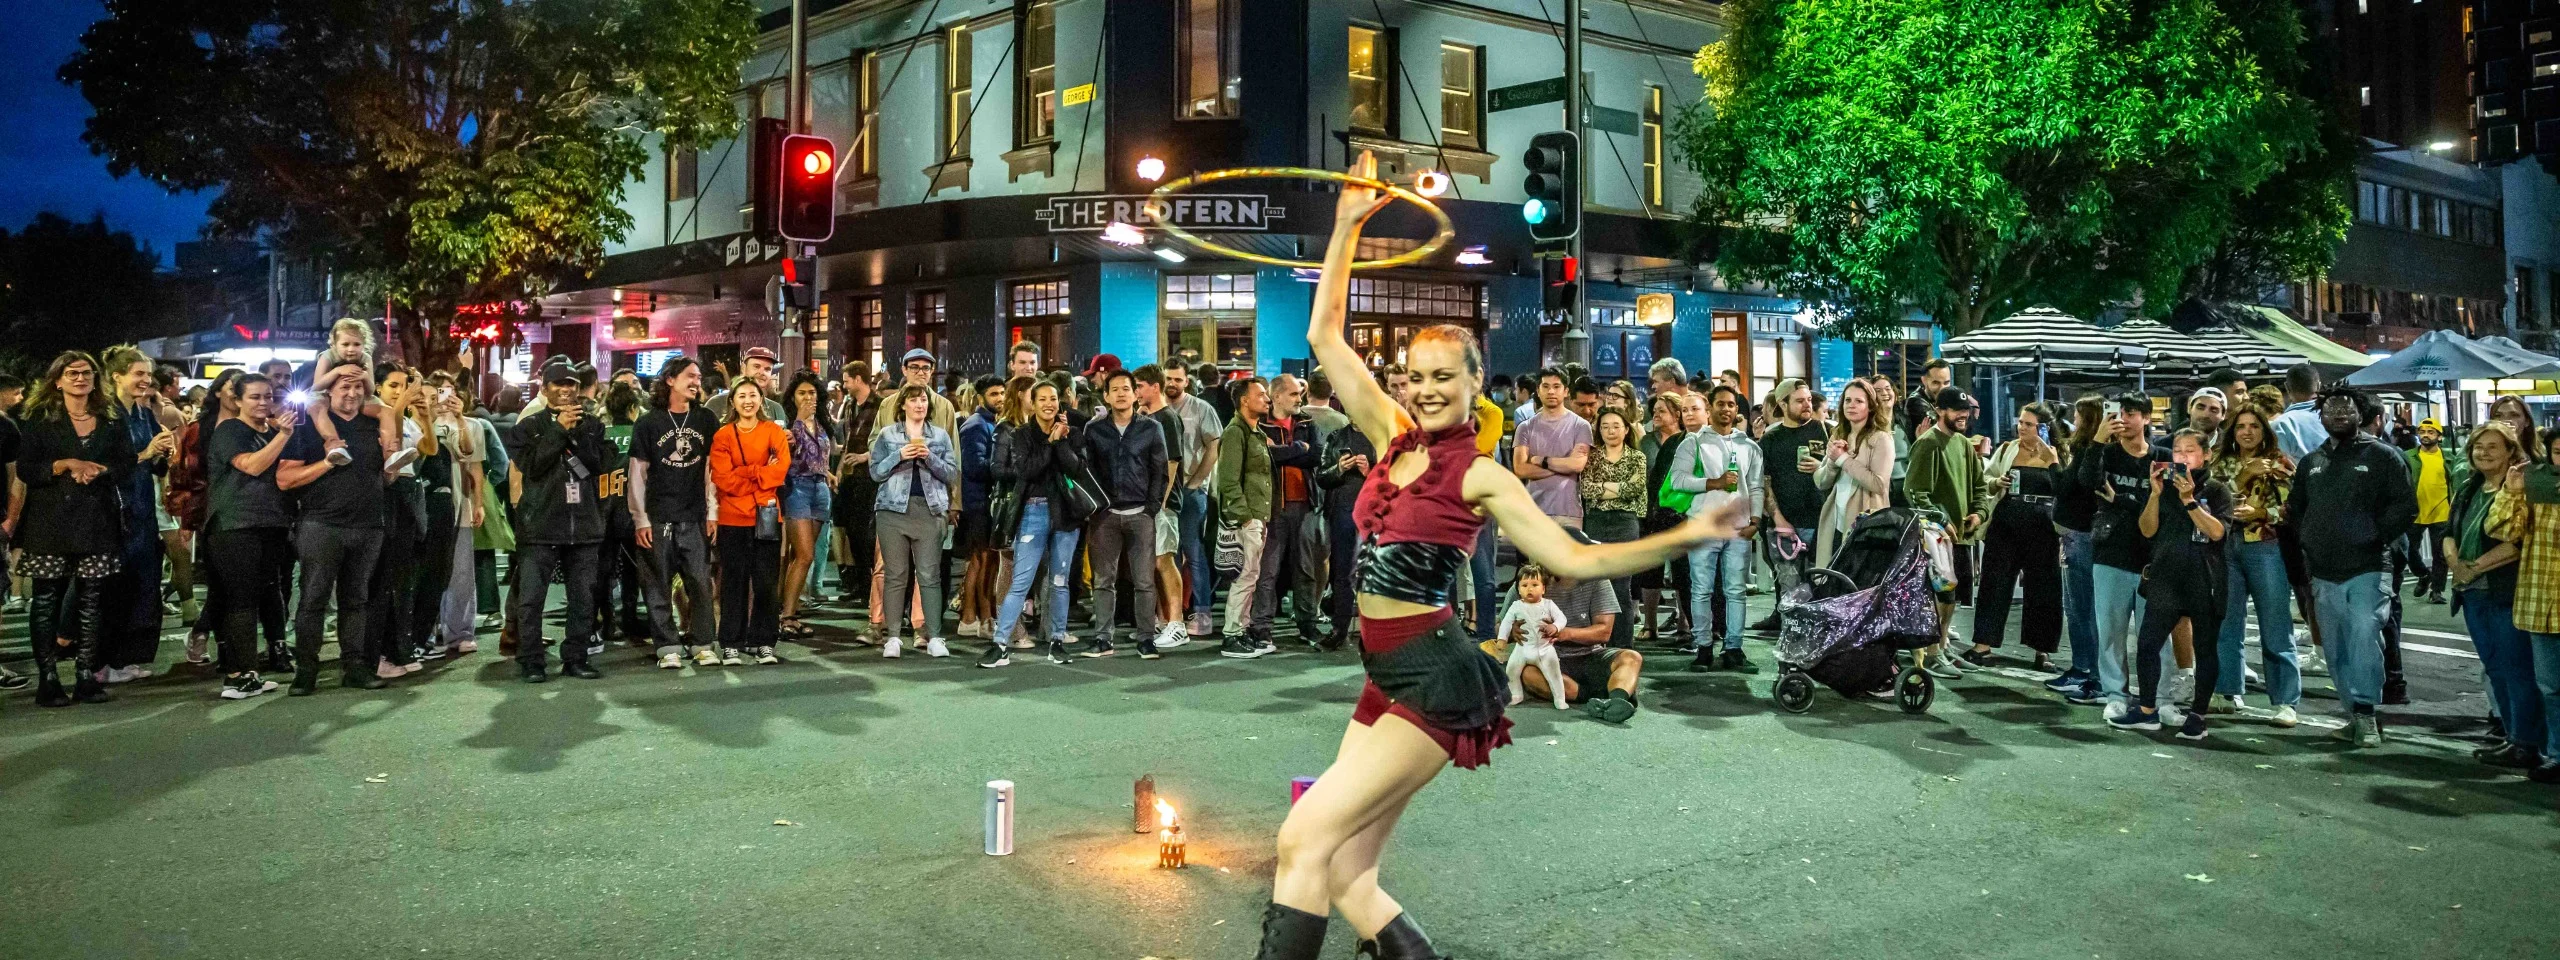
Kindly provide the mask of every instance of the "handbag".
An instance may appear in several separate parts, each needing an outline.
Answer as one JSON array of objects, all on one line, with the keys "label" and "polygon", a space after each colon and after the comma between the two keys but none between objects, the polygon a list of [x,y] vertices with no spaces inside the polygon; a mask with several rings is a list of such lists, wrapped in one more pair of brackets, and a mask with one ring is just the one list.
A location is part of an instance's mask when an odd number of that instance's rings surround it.
[{"label": "handbag", "polygon": [[1066,509],[1066,516],[1080,520],[1094,515],[1102,509],[1102,504],[1092,487],[1078,481],[1075,470],[1061,471],[1059,484]]},{"label": "handbag", "polygon": [[[1697,495],[1693,492],[1676,489],[1671,483],[1671,476],[1667,473],[1663,482],[1657,493],[1656,502],[1660,506],[1683,515],[1687,514]],[[1693,457],[1694,467],[1694,476],[1699,479],[1705,478],[1703,457]],[[1691,443],[1696,442],[1693,436]]]},{"label": "handbag", "polygon": [[759,541],[778,541],[781,537],[779,507],[777,503],[767,502],[757,507],[754,531],[754,538]]},{"label": "handbag", "polygon": [[998,545],[1000,549],[1010,544],[1021,519],[1022,509],[1021,497],[1013,482],[1005,482],[989,498],[990,541]]}]

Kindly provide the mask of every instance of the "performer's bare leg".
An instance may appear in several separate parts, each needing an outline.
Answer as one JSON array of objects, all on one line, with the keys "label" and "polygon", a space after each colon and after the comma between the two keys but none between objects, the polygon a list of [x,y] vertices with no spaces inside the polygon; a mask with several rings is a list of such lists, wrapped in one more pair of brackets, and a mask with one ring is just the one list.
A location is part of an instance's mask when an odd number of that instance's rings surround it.
[{"label": "performer's bare leg", "polygon": [[[1448,763],[1448,754],[1425,733],[1399,716],[1387,713],[1369,725],[1350,723],[1334,762],[1292,808],[1280,831],[1273,901],[1320,917],[1333,908],[1332,864],[1337,854],[1372,825],[1387,822]],[[1363,914],[1347,917],[1364,939],[1395,917],[1393,901],[1381,893],[1350,906]],[[1376,914],[1380,904],[1387,905],[1389,913]],[[1383,846],[1383,834],[1373,842]]]}]

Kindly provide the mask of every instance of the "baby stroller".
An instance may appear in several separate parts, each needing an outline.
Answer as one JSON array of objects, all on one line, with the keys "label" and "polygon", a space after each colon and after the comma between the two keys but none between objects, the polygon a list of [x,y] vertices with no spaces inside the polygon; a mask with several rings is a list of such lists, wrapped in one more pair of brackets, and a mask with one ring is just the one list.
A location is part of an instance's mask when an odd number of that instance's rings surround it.
[{"label": "baby stroller", "polygon": [[1816,680],[1850,697],[1868,695],[1889,687],[1904,712],[1925,713],[1934,699],[1935,679],[1916,666],[1899,667],[1897,652],[1927,647],[1938,641],[1938,621],[1927,541],[1929,518],[1908,508],[1890,508],[1860,517],[1846,534],[1829,568],[1816,568],[1782,598],[1776,653],[1781,672],[1773,693],[1776,703],[1791,714],[1810,709]]}]

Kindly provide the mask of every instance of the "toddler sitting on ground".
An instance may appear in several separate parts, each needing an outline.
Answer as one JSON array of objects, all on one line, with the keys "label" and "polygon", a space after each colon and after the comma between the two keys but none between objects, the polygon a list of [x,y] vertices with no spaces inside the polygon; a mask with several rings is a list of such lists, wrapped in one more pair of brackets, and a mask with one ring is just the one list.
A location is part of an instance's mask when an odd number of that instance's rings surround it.
[{"label": "toddler sitting on ground", "polygon": [[1559,657],[1554,647],[1553,637],[1564,625],[1565,617],[1559,606],[1545,598],[1545,574],[1537,564],[1526,564],[1519,571],[1516,584],[1518,598],[1507,607],[1498,623],[1496,636],[1510,640],[1518,627],[1518,637],[1511,647],[1506,666],[1510,695],[1509,703],[1516,706],[1526,700],[1522,677],[1525,667],[1535,662],[1552,695],[1555,707],[1560,710],[1567,708]]}]

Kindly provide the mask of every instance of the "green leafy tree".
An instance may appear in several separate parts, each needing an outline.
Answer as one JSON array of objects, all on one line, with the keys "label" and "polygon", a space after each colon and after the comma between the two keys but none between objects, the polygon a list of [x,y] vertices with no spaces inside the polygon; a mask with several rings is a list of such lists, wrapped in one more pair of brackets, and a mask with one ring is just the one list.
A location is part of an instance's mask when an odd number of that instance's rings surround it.
[{"label": "green leafy tree", "polygon": [[[2247,196],[2319,143],[2318,101],[2301,93],[2303,26],[2291,0],[1733,0],[1725,5],[1732,31],[1697,59],[1707,96],[1680,116],[1675,135],[1684,157],[1708,185],[1694,215],[1717,234],[1718,268],[1737,279],[1832,302],[1853,337],[1897,321],[1904,305],[1919,306],[1957,334],[2037,300],[2085,310],[2155,294],[2144,306],[2166,311],[2189,271],[2222,244]],[[2342,206],[2305,214],[2344,230]]]},{"label": "green leafy tree", "polygon": [[135,173],[173,190],[220,188],[210,216],[223,231],[261,233],[286,249],[327,259],[350,280],[350,302],[384,302],[406,355],[439,365],[454,353],[448,330],[458,304],[527,302],[546,293],[558,278],[592,269],[632,222],[615,203],[625,182],[648,179],[649,136],[684,147],[725,139],[740,126],[731,99],[756,38],[754,0],[368,0],[107,0],[107,16],[93,25],[59,75],[79,88],[95,110],[83,138],[120,175]]},{"label": "green leafy tree", "polygon": [[25,376],[37,374],[60,351],[96,348],[100,343],[130,342],[182,331],[184,325],[169,286],[158,271],[158,255],[127,232],[110,228],[101,214],[83,222],[41,212],[16,234],[0,228],[0,368]]}]

